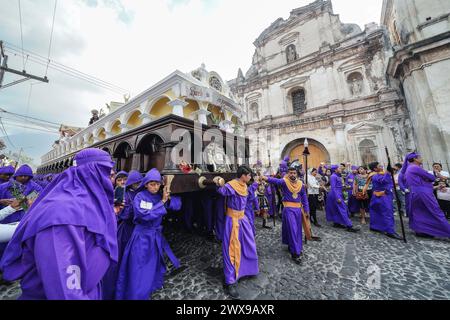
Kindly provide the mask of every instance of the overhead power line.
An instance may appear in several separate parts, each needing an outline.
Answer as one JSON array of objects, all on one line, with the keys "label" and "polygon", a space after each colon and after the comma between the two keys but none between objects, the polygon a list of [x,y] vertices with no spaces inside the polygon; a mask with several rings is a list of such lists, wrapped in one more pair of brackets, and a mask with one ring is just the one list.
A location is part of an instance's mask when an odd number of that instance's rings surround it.
[{"label": "overhead power line", "polygon": [[41,65],[46,66],[49,62],[49,68],[65,73],[72,76],[89,82],[120,94],[129,93],[130,91],[126,89],[105,81],[91,75],[85,73],[73,68],[60,63],[53,60],[47,61],[50,60],[38,54],[28,50],[24,49],[24,53],[21,52],[20,48],[8,42],[5,42],[5,48],[20,56],[24,55],[32,61]]}]

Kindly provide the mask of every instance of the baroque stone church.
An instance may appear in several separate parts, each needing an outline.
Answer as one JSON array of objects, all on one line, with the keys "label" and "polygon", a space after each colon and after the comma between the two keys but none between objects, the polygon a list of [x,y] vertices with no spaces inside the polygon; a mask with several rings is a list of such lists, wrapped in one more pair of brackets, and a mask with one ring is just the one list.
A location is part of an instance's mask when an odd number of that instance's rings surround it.
[{"label": "baroque stone church", "polygon": [[405,153],[416,148],[413,130],[407,107],[397,86],[392,85],[388,78],[386,71],[390,59],[393,54],[386,29],[374,23],[367,24],[363,30],[356,24],[343,23],[333,9],[332,2],[328,0],[318,0],[308,5],[292,10],[288,19],[279,18],[260,34],[254,43],[255,48],[251,68],[244,74],[240,69],[237,78],[228,82],[234,95],[246,112],[246,129],[257,136],[252,147],[254,157],[267,165],[271,159],[273,166],[283,157],[290,156],[291,160],[302,159],[303,145],[305,138],[309,140],[310,165],[316,166],[321,162],[336,163],[346,161],[356,164],[367,164],[376,160],[387,163],[385,147],[390,149],[392,161],[400,161]]}]

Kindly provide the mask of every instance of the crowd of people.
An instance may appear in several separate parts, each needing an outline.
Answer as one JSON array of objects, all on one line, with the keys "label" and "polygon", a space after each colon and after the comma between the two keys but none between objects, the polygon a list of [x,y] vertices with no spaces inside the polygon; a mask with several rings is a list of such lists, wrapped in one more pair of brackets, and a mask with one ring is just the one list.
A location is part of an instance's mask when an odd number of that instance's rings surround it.
[{"label": "crowd of people", "polygon": [[[320,237],[315,236],[312,227],[321,228],[317,214],[318,210],[324,209],[327,221],[333,226],[356,234],[361,228],[354,225],[352,217],[359,214],[359,223],[364,226],[369,218],[370,230],[397,239],[403,239],[397,232],[395,214],[407,216],[410,229],[421,237],[450,238],[449,209],[449,173],[442,171],[441,164],[435,164],[431,173],[422,169],[422,157],[415,153],[407,154],[404,163],[384,168],[376,161],[367,167],[347,164],[333,165],[322,164],[305,172],[299,161],[290,162],[289,158],[283,159],[277,172],[263,169],[260,162],[253,167],[242,166],[237,169],[236,179],[226,182],[217,176],[214,180],[215,188],[189,194],[173,195],[158,170],[152,169],[144,175],[137,171],[113,171],[114,164],[109,153],[96,149],[85,149],[75,156],[74,165],[60,174],[34,175],[29,166],[0,168],[0,267],[4,281],[21,281],[22,299],[46,299],[143,300],[151,298],[153,292],[163,287],[168,261],[176,268],[181,265],[163,234],[163,220],[173,215],[188,231],[201,230],[222,244],[224,283],[228,293],[232,298],[239,299],[238,279],[259,275],[256,233],[271,228],[270,221],[282,216],[281,241],[288,246],[291,259],[301,265],[305,241],[321,241]],[[256,228],[256,215],[262,219],[262,229]]]}]

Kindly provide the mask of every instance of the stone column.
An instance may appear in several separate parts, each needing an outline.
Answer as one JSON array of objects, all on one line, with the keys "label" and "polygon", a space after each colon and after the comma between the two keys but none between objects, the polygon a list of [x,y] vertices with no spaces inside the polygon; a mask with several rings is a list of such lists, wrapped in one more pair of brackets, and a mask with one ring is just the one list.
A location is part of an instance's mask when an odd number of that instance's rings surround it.
[{"label": "stone column", "polygon": [[141,162],[141,154],[134,152],[132,156],[133,157],[132,162],[132,170],[136,170],[138,171],[140,170]]},{"label": "stone column", "polygon": [[172,106],[173,110],[172,109],[172,114],[182,117],[184,117],[184,109],[188,104],[187,102],[181,99],[176,99],[168,103],[168,105]]},{"label": "stone column", "polygon": [[124,133],[130,130],[131,129],[132,129],[129,125],[125,124],[120,124],[119,126],[121,129],[121,133]]},{"label": "stone column", "polygon": [[340,162],[338,163],[345,161],[346,148],[345,139],[344,128],[345,130],[345,125],[342,124],[333,126],[333,130],[335,131],[336,145],[336,152],[337,158],[335,162]]},{"label": "stone column", "polygon": [[149,114],[142,114],[138,117],[141,119],[142,119],[142,124],[147,124],[151,122],[155,118]]},{"label": "stone column", "polygon": [[193,112],[192,115],[197,116],[197,121],[198,121],[204,125],[207,125],[207,118],[209,114],[211,114],[212,113],[204,109],[200,109],[200,110]]}]

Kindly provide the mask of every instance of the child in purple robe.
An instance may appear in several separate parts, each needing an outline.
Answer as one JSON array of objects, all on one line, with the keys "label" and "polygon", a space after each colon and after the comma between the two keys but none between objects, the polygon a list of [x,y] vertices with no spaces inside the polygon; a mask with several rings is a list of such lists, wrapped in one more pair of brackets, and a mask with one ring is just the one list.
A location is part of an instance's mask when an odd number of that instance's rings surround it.
[{"label": "child in purple robe", "polygon": [[237,179],[233,180],[221,187],[218,179],[216,182],[218,186],[217,191],[219,194],[226,198],[226,213],[223,234],[222,248],[223,256],[223,264],[225,279],[225,283],[229,295],[234,299],[239,299],[239,293],[237,289],[237,281],[241,278],[251,276],[255,276],[259,273],[258,260],[255,238],[252,225],[245,213],[248,196],[248,183],[252,177],[252,170],[245,166],[240,166],[237,171]]},{"label": "child in purple robe", "polygon": [[423,159],[418,153],[411,153],[405,158],[406,174],[406,184],[410,191],[409,205],[410,215],[410,227],[418,236],[425,237],[450,238],[450,225],[441,209],[433,192],[433,183],[435,179],[434,175],[429,173],[422,168]]},{"label": "child in purple robe", "polygon": [[43,192],[23,218],[7,248],[0,265],[6,280],[14,281],[20,279],[22,292],[20,299],[45,300],[95,300],[102,299],[101,280],[112,262],[117,262],[117,233],[113,203],[113,190],[109,177],[113,163],[109,154],[99,149],[86,149],[76,155],[74,161],[76,165],[66,170],[49,186]]},{"label": "child in purple robe", "polygon": [[330,190],[327,195],[326,206],[326,217],[327,221],[335,223],[332,225],[337,228],[344,228],[350,232],[358,232],[360,228],[354,228],[352,222],[349,217],[348,208],[344,200],[343,193],[342,173],[344,169],[344,166],[340,165],[341,166],[335,165],[330,170],[335,172],[331,175],[330,182]]},{"label": "child in purple robe", "polygon": [[[365,185],[372,183],[372,196],[369,207],[370,219],[370,231],[380,232],[394,239],[402,240],[402,238],[396,233],[395,224],[393,202],[393,184],[392,177],[390,172],[384,172],[382,166],[377,162],[369,164],[369,167],[372,172],[369,176],[368,180]],[[387,170],[393,172],[392,168],[388,166]]]},{"label": "child in purple robe", "polygon": [[[11,201],[17,197],[15,193],[21,194],[21,196],[29,196],[32,192],[41,193],[42,187],[32,180],[34,176],[31,168],[27,165],[22,165],[16,172],[11,179],[7,182],[0,185],[0,199],[4,200],[0,201],[5,205],[0,205],[0,209],[4,208]],[[23,218],[25,212],[24,210],[20,210],[15,212],[15,213],[0,221],[0,224],[8,224],[18,222]],[[6,247],[5,243],[0,244],[0,260]]]},{"label": "child in purple robe", "polygon": [[167,267],[164,258],[166,254],[175,267],[179,268],[179,262],[171,250],[167,241],[163,235],[161,223],[168,210],[177,211],[181,210],[181,199],[175,196],[171,196],[165,187],[162,195],[159,193],[162,180],[160,173],[156,169],[152,169],[147,173],[142,182],[140,189],[143,189],[135,197],[133,202],[134,218],[135,227],[131,237],[125,249],[120,266],[116,290],[116,300],[148,300],[151,296],[153,292],[162,288]]},{"label": "child in purple robe", "polygon": [[291,167],[288,171],[286,176],[282,179],[278,179],[269,177],[264,177],[264,180],[281,188],[283,196],[283,205],[284,207],[282,217],[282,243],[288,245],[291,256],[295,263],[301,264],[301,256],[303,248],[302,237],[302,228],[303,214],[309,215],[309,206],[306,189],[301,180],[299,180],[297,168]]},{"label": "child in purple robe", "polygon": [[2,184],[8,182],[14,174],[15,172],[15,168],[12,166],[6,166],[4,167],[0,167],[0,184]]}]

